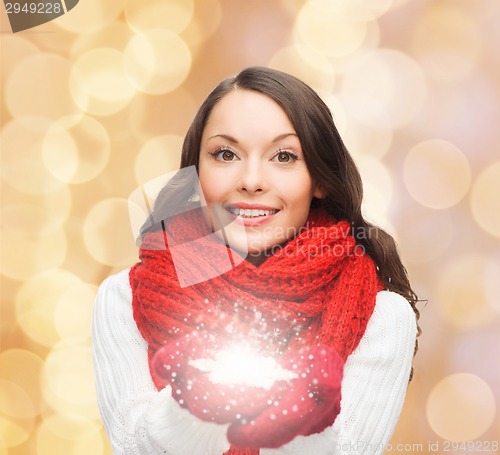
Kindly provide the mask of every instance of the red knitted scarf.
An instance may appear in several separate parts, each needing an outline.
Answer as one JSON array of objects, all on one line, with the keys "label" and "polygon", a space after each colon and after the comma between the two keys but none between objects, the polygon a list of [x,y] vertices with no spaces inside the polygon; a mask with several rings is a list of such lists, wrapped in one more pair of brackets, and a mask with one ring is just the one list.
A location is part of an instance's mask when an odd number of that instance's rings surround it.
[{"label": "red knitted scarf", "polygon": [[[177,247],[192,242],[193,248],[182,248],[184,267],[190,267],[193,274],[208,268],[216,269],[235,254],[223,244],[207,236],[210,232],[199,210],[190,210],[170,220],[163,231],[147,233],[143,239],[140,250],[140,262],[130,269],[130,279],[133,295],[133,314],[139,330],[149,346],[149,363],[155,351],[163,345],[195,330],[217,331],[230,338],[239,337],[251,338],[265,348],[277,351],[297,348],[303,344],[321,343],[335,348],[345,361],[358,344],[374,309],[376,294],[382,288],[373,262],[362,250],[350,233],[350,224],[346,221],[336,222],[323,211],[312,210],[304,228],[257,267],[246,260],[223,274],[187,287],[181,287],[178,277],[180,266],[177,257],[171,253]],[[259,454],[255,450],[231,448],[227,455]],[[160,388],[160,382],[150,367],[153,382]]]}]

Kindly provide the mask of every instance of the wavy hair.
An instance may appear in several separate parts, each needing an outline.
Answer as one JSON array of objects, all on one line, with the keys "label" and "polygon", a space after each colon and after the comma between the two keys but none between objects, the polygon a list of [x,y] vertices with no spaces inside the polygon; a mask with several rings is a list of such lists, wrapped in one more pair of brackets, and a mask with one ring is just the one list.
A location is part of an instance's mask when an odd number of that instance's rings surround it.
[{"label": "wavy hair", "polygon": [[[320,199],[312,198],[311,207],[322,207],[336,219],[349,221],[355,238],[376,264],[379,277],[388,290],[396,292],[407,299],[415,314],[419,335],[421,331],[418,325],[419,312],[416,306],[418,299],[410,284],[407,272],[400,258],[395,241],[388,233],[364,219],[361,209],[363,194],[363,187],[361,177],[356,165],[341,138],[329,109],[315,91],[302,81],[293,76],[283,72],[263,67],[248,67],[235,76],[224,80],[210,93],[199,109],[187,133],[183,143],[180,167],[198,166],[202,135],[212,109],[225,95],[236,89],[256,91],[274,100],[287,115],[300,141],[307,167],[311,176],[323,191],[324,197]],[[172,180],[160,193],[153,211],[153,216],[167,210],[167,205],[180,200],[188,201],[195,191],[193,185],[183,181],[182,175]],[[418,341],[415,348],[415,354],[418,347]]]}]

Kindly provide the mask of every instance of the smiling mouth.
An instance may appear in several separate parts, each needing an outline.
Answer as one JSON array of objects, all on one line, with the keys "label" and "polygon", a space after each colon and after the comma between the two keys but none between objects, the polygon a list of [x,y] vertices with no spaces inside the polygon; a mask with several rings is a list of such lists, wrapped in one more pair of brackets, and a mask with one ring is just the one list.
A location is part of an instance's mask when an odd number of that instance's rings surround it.
[{"label": "smiling mouth", "polygon": [[251,218],[274,215],[280,211],[278,210],[274,210],[252,209],[242,209],[235,207],[227,207],[227,210],[234,215],[239,216],[246,218]]}]

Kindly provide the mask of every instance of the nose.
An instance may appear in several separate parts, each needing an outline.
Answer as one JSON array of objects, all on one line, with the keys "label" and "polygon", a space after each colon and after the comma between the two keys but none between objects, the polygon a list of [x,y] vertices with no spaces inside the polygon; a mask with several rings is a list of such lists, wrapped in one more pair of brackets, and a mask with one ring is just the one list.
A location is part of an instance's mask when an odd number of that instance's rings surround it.
[{"label": "nose", "polygon": [[268,187],[264,170],[259,159],[248,159],[241,168],[239,179],[238,190],[243,192],[252,193],[261,193],[267,191]]}]

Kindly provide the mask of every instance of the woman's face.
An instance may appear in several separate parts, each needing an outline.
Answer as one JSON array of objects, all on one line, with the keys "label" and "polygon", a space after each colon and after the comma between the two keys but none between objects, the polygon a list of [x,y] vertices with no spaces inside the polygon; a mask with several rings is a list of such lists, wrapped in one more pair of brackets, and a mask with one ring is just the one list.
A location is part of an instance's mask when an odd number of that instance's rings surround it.
[{"label": "woman's face", "polygon": [[306,166],[300,142],[292,125],[286,114],[274,100],[260,93],[248,90],[236,89],[225,96],[215,105],[209,117],[202,136],[199,163],[199,177],[204,199],[207,205],[212,228],[215,232],[223,227],[226,242],[237,251],[250,253],[249,259],[257,263],[265,251],[295,236],[306,222],[312,197],[321,197],[321,193],[313,181]]}]

